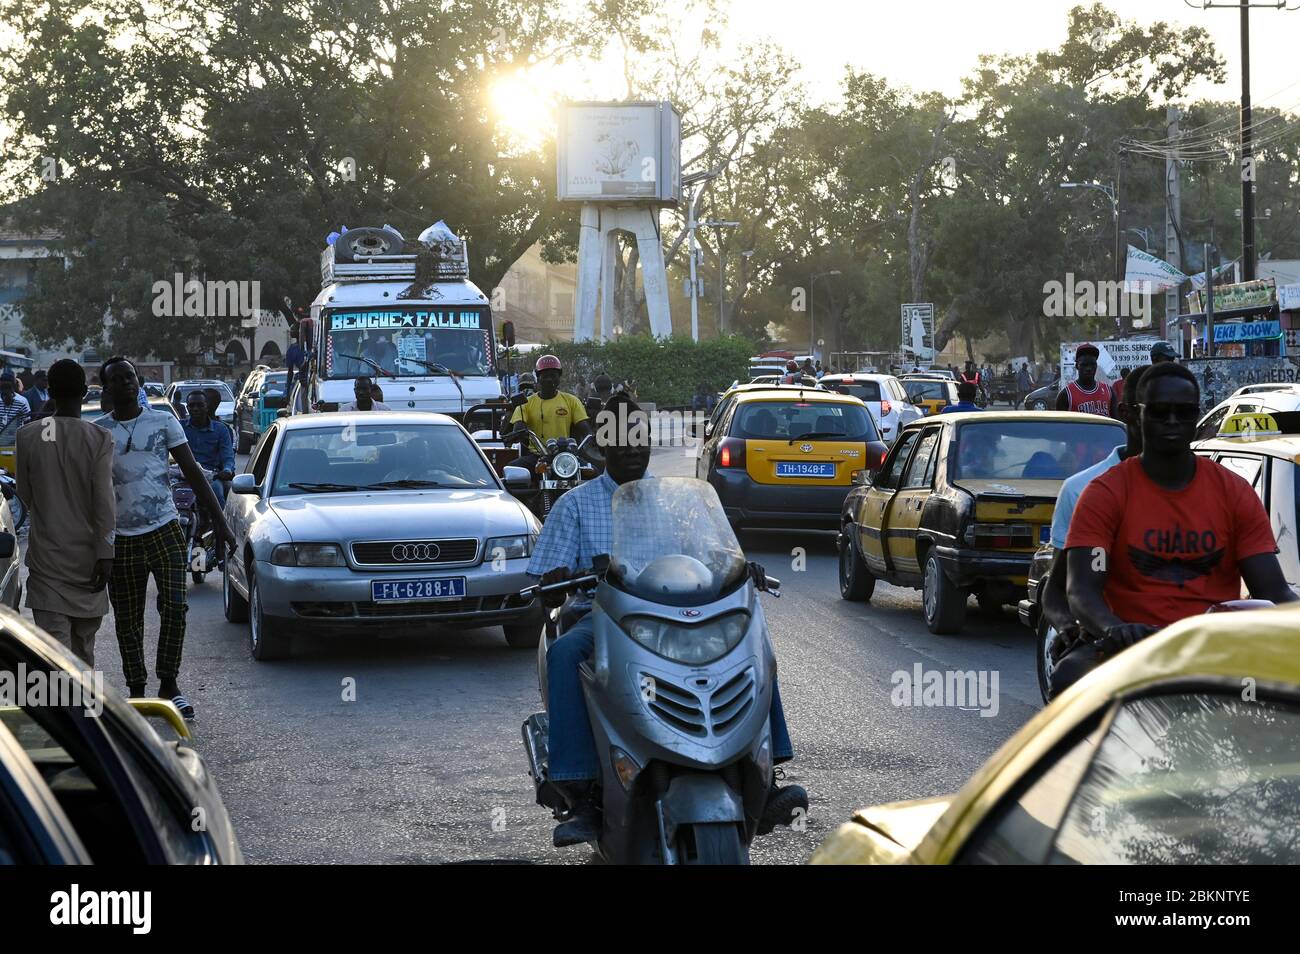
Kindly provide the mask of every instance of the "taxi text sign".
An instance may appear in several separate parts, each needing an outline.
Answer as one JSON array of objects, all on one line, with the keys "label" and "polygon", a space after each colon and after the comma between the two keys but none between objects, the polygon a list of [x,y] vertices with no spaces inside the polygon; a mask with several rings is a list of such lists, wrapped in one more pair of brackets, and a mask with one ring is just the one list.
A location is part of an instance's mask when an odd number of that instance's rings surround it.
[{"label": "taxi text sign", "polygon": [[1254,413],[1243,413],[1229,416],[1223,422],[1218,431],[1218,437],[1248,439],[1258,439],[1281,435],[1279,423],[1270,414]]}]

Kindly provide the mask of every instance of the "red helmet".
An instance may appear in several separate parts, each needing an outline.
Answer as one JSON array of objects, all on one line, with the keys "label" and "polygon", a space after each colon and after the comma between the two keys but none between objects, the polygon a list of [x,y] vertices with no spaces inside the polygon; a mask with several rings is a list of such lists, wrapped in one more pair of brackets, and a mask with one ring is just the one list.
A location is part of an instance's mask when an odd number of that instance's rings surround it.
[{"label": "red helmet", "polygon": [[558,357],[548,354],[540,357],[535,364],[535,372],[539,374],[545,370],[552,370],[562,371],[562,366]]},{"label": "red helmet", "polygon": [[792,360],[787,361],[786,367],[787,371],[795,372],[799,370],[799,365],[795,360],[791,359]]}]

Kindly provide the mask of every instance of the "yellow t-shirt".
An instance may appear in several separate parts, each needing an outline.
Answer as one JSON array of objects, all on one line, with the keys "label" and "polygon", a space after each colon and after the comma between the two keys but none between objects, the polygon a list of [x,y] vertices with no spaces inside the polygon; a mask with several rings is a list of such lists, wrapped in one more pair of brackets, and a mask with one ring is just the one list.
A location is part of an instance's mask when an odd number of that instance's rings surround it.
[{"label": "yellow t-shirt", "polygon": [[569,437],[574,424],[588,419],[583,403],[575,395],[559,391],[555,397],[544,401],[536,392],[521,406],[515,410],[510,420],[511,424],[522,422],[545,441],[555,438]]}]

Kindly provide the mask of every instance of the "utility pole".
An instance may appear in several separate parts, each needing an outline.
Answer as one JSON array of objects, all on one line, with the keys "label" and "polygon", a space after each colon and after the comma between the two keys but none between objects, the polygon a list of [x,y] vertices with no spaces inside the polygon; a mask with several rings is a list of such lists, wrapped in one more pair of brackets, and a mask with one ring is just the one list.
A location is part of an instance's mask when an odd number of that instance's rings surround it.
[{"label": "utility pole", "polygon": [[1240,121],[1240,134],[1241,148],[1239,173],[1241,177],[1242,197],[1242,250],[1241,263],[1243,280],[1250,281],[1256,279],[1256,253],[1254,235],[1254,206],[1255,176],[1251,122],[1249,41],[1249,12],[1252,7],[1265,7],[1278,10],[1293,10],[1287,4],[1287,0],[1253,3],[1248,0],[1238,0],[1234,3],[1214,3],[1209,0],[1202,0],[1202,9],[1233,8],[1239,11],[1242,82]]},{"label": "utility pole", "polygon": [[[1115,228],[1115,253],[1116,281],[1120,289],[1124,290],[1127,256],[1122,237],[1124,233],[1122,222],[1123,210],[1121,198],[1126,159],[1126,151],[1121,148],[1118,154],[1118,167],[1115,188],[1114,222]],[[1121,337],[1126,338],[1130,336],[1132,331],[1131,320],[1128,307],[1121,307],[1121,315],[1116,316]]]},{"label": "utility pole", "polygon": [[[1166,229],[1166,261],[1181,272],[1181,254],[1179,237],[1181,225],[1181,195],[1180,168],[1177,160],[1171,156],[1166,158],[1165,171]],[[1161,337],[1166,339],[1171,319],[1176,323],[1180,312],[1179,286],[1173,286],[1166,291],[1165,312],[1161,328]],[[1179,110],[1175,105],[1167,108],[1168,138],[1172,143],[1179,135]]]},{"label": "utility pole", "polygon": [[1214,354],[1213,271],[1210,259],[1212,244],[1207,242],[1204,247],[1206,290],[1206,358],[1213,358]]},{"label": "utility pole", "polygon": [[740,221],[729,221],[707,220],[696,224],[700,226],[710,227],[715,230],[715,238],[718,248],[719,267],[718,286],[719,315],[718,332],[721,337],[725,332],[725,303],[726,297],[725,288],[725,255],[722,229],[739,227]]}]

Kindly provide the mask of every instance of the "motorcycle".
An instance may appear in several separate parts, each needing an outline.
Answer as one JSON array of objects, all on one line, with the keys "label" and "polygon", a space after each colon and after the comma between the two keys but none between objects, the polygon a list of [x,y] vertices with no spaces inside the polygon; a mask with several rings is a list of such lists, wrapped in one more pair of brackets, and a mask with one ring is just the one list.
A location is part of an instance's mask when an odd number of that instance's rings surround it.
[{"label": "motorcycle", "polygon": [[[173,499],[186,540],[186,551],[189,556],[189,568],[192,581],[196,584],[203,584],[207,574],[218,567],[220,561],[217,551],[216,535],[204,509],[198,504],[196,492],[179,467],[172,464],[169,468],[169,481]],[[205,480],[211,480],[215,473],[202,467]]]},{"label": "motorcycle", "polygon": [[[1083,642],[1098,642],[1095,638],[1077,627],[1067,632],[1058,631],[1044,616],[1039,620],[1037,638],[1037,672],[1041,694],[1045,705],[1055,699],[1061,692],[1053,689],[1052,680],[1057,665],[1065,654]],[[1225,612],[1239,612],[1271,607],[1275,605],[1271,600],[1242,599],[1214,603],[1205,610],[1205,614]],[[1118,654],[1111,652],[1106,661]]]},{"label": "motorcycle", "polygon": [[597,465],[587,457],[591,452],[588,446],[593,439],[590,434],[580,442],[567,437],[555,438],[544,441],[527,427],[519,427],[512,436],[527,435],[534,447],[544,449],[538,460],[535,472],[538,478],[538,485],[533,494],[533,503],[531,508],[538,519],[544,521],[554,504],[564,493],[597,476],[599,472]]},{"label": "motorcycle", "polygon": [[[580,677],[601,768],[598,784],[603,812],[602,829],[594,847],[599,858],[612,863],[663,864],[747,864],[774,772],[769,716],[776,670],[774,653],[754,579],[713,487],[694,478],[668,477],[624,483],[612,496],[613,552],[580,575],[555,585],[530,587],[519,594],[523,598],[593,586],[594,651],[580,667]],[[538,803],[564,821],[570,812],[562,794],[548,779],[547,651],[557,637],[561,619],[573,619],[572,597],[564,612],[553,612],[538,650],[538,674],[544,708],[523,723],[522,736]],[[779,597],[780,581],[765,576],[760,589]]]}]

